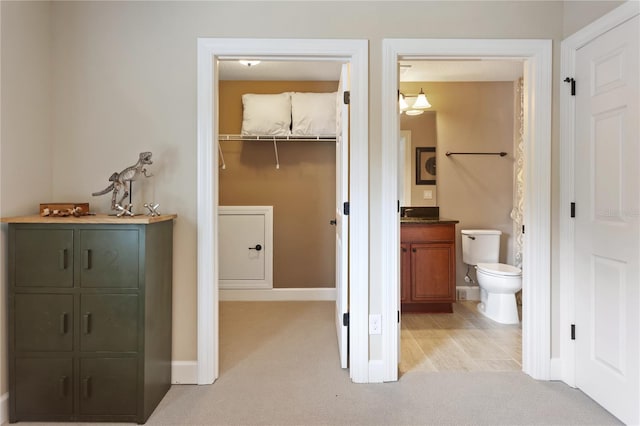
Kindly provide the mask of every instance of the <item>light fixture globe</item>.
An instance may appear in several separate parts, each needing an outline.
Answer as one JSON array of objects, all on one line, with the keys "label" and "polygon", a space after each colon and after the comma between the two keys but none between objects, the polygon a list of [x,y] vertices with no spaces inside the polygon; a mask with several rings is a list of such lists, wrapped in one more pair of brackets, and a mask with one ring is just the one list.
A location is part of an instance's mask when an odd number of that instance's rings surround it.
[{"label": "light fixture globe", "polygon": [[412,107],[414,109],[426,109],[431,107],[431,105],[427,99],[425,94],[422,88],[421,88],[420,92],[415,102]]}]

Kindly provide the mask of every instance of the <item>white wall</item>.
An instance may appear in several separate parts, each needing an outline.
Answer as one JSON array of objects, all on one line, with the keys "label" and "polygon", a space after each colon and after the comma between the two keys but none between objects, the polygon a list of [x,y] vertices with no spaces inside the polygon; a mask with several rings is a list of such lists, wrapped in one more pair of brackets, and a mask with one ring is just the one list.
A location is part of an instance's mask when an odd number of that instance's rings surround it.
[{"label": "white wall", "polygon": [[[52,193],[51,126],[50,25],[50,2],[5,2],[0,4],[1,10],[0,39],[1,47],[1,78],[0,165],[0,216],[5,217],[37,212],[39,203],[50,201]],[[7,392],[6,299],[7,277],[6,261],[7,253],[7,225],[2,225],[0,247],[0,357],[2,361],[0,371],[0,396]],[[0,409],[0,416],[4,414]]]},{"label": "white wall", "polygon": [[[562,88],[559,72],[559,43],[564,35],[563,3],[530,1],[471,2],[374,2],[333,2],[51,2],[51,27],[47,21],[47,6],[19,6],[40,10],[42,18],[23,21],[24,37],[12,37],[6,48],[16,53],[14,81],[29,81],[32,73],[44,82],[51,75],[52,99],[36,106],[27,115],[39,118],[20,131],[37,134],[34,150],[22,148],[27,136],[10,140],[11,168],[28,154],[35,155],[36,177],[29,177],[35,192],[20,195],[27,172],[5,173],[3,160],[3,185],[14,189],[1,200],[12,203],[17,213],[32,213],[31,202],[48,196],[49,167],[53,168],[52,200],[90,201],[96,210],[104,212],[108,207],[108,196],[93,199],[89,194],[105,187],[110,173],[133,163],[141,150],[154,152],[153,179],[137,191],[133,203],[139,205],[152,197],[161,204],[161,211],[178,213],[175,230],[173,359],[194,361],[196,354],[196,37],[362,38],[370,41],[370,221],[372,247],[379,245],[380,212],[381,108],[382,38],[541,38],[554,40],[553,137],[554,156],[558,154],[558,92]],[[379,314],[381,289],[378,252],[371,252],[370,312]],[[17,93],[5,97],[5,41],[3,33],[3,124],[7,120],[6,105],[18,105],[23,101]],[[579,16],[584,8],[587,22],[609,6],[587,2],[570,7]],[[381,359],[380,336],[371,337],[370,359]],[[52,116],[52,151],[46,151],[48,141],[43,141],[49,111]],[[553,200],[558,201],[558,164],[554,158],[552,188]],[[30,88],[24,97],[32,103],[41,90]],[[2,2],[3,25],[6,13],[19,7]],[[557,201],[551,216],[556,231],[558,222]],[[14,28],[10,34],[20,34],[20,29]],[[52,66],[47,70],[49,52]],[[553,262],[558,256],[554,245]]]}]

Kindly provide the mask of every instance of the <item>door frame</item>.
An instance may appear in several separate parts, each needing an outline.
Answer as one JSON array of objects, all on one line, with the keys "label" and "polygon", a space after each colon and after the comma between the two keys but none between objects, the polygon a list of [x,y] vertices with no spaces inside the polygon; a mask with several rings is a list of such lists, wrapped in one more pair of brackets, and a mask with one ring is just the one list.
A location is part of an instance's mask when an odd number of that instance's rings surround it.
[{"label": "door frame", "polygon": [[383,315],[383,374],[385,382],[397,380],[399,331],[397,321],[399,282],[399,219],[397,209],[397,138],[399,134],[399,115],[397,98],[398,82],[398,60],[405,59],[456,58],[507,58],[524,60],[524,131],[526,168],[525,173],[525,217],[527,229],[523,252],[523,298],[526,303],[523,307],[523,371],[536,379],[546,380],[550,379],[551,351],[551,271],[550,267],[551,249],[551,181],[551,130],[552,40],[515,39],[383,39],[382,99],[382,159],[382,237],[380,258],[389,259],[380,269],[381,282],[392,283],[382,287]]},{"label": "door frame", "polygon": [[[575,201],[575,166],[574,162],[575,150],[575,97],[571,96],[569,87],[562,87],[560,94],[560,231],[559,235],[560,255],[559,263],[560,289],[560,379],[572,387],[576,387],[575,372],[575,344],[571,337],[571,324],[575,324],[575,305],[574,252],[575,225],[569,214],[571,202]],[[608,31],[640,14],[640,6],[638,2],[629,1],[625,3],[563,40],[561,44],[561,78],[575,76],[576,51]]]},{"label": "door frame", "polygon": [[350,323],[349,343],[350,376],[353,381],[366,383],[368,379],[368,352],[369,245],[368,116],[368,41],[348,39],[262,39],[198,38],[197,43],[197,289],[197,384],[212,384],[219,376],[219,349],[218,224],[218,150],[216,145],[219,133],[218,116],[218,59],[238,59],[249,57],[268,60],[325,60],[350,62],[351,66],[351,85],[350,196],[350,222],[349,273]]}]

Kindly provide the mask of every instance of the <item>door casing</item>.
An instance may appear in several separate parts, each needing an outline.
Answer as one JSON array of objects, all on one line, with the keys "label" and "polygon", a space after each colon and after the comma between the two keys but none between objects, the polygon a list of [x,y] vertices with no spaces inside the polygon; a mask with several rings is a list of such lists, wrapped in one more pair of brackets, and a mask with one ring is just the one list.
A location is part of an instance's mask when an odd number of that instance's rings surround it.
[{"label": "door casing", "polygon": [[382,124],[382,198],[380,259],[387,259],[371,277],[380,277],[381,283],[392,283],[382,286],[383,337],[383,381],[397,381],[399,332],[397,325],[399,270],[399,218],[397,210],[397,141],[399,133],[399,115],[397,98],[398,82],[398,61],[402,59],[480,59],[485,58],[520,59],[524,60],[524,136],[526,165],[525,176],[524,213],[527,229],[524,246],[523,273],[523,371],[536,379],[545,380],[550,379],[551,349],[551,271],[550,267],[551,239],[550,225],[551,199],[551,112],[552,40],[502,39],[384,39],[383,46],[382,116],[386,118]]},{"label": "door casing", "polygon": [[198,38],[197,43],[197,303],[197,384],[212,384],[219,375],[219,340],[218,325],[219,321],[218,262],[218,175],[217,171],[218,157],[217,143],[218,137],[218,70],[216,64],[219,59],[233,59],[252,58],[270,60],[299,60],[303,61],[320,60],[342,61],[351,63],[351,93],[350,184],[351,225],[349,231],[349,266],[350,334],[349,339],[350,376],[354,382],[365,383],[369,382],[368,371],[369,346],[368,333],[369,268],[368,255],[369,250],[368,101],[368,41],[348,39],[250,39]]}]

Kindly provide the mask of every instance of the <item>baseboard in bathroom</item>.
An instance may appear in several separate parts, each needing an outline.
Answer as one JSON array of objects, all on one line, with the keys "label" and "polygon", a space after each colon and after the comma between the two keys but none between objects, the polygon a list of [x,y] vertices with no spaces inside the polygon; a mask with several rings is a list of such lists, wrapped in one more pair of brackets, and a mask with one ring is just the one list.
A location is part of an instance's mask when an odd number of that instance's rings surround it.
[{"label": "baseboard in bathroom", "polygon": [[479,287],[475,286],[457,286],[456,288],[457,300],[461,300],[480,301],[480,291]]}]

